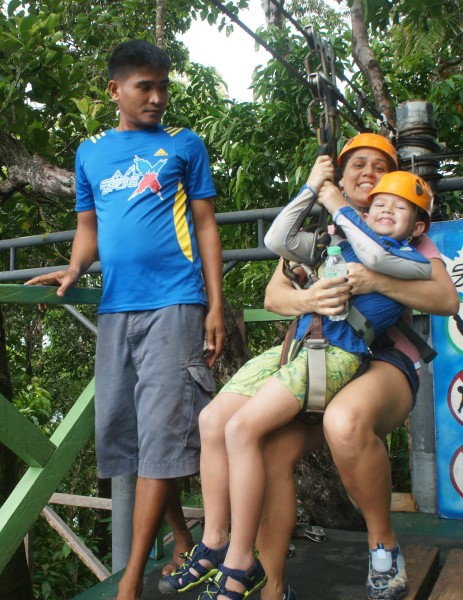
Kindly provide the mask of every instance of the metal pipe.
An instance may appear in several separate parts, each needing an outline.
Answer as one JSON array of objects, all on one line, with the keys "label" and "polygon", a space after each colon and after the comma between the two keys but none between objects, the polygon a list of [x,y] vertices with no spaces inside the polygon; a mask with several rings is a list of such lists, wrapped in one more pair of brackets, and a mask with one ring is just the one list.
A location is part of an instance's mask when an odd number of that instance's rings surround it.
[{"label": "metal pipe", "polygon": [[133,525],[132,521],[137,473],[114,477],[112,479],[112,571],[115,573],[125,568],[128,562],[132,538]]},{"label": "metal pipe", "polygon": [[[422,368],[420,385],[418,390],[416,402],[410,417],[412,438],[411,459],[411,473],[412,491],[416,499],[419,512],[436,514],[437,508],[436,455],[435,446],[433,377],[433,370],[432,363],[422,364]],[[429,342],[429,316],[414,316],[413,328]]]},{"label": "metal pipe", "polygon": [[64,304],[64,308],[93,333],[97,336],[97,326],[93,323],[72,305]]}]

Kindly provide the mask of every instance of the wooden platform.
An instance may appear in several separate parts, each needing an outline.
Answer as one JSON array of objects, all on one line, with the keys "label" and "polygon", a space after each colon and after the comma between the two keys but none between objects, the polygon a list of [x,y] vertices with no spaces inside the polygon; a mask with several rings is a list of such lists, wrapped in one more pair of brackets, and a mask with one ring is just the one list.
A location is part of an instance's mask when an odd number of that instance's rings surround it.
[{"label": "wooden platform", "polygon": [[[463,521],[440,519],[436,516],[419,513],[399,513],[392,516],[405,554],[410,588],[405,600],[463,600]],[[313,542],[302,536],[294,537],[295,555],[287,559],[287,580],[296,592],[298,600],[366,600],[365,587],[368,563],[368,553],[365,533],[336,530],[326,530],[327,540],[322,543]],[[158,561],[149,560],[145,574],[145,587],[142,600],[167,600],[156,589],[165,559]],[[78,596],[74,600],[109,600],[115,597],[118,581],[123,573],[119,573]],[[198,592],[182,593],[181,600],[196,600]],[[200,538],[201,530],[198,525],[194,530],[196,539]],[[167,553],[172,549],[167,545]]]}]

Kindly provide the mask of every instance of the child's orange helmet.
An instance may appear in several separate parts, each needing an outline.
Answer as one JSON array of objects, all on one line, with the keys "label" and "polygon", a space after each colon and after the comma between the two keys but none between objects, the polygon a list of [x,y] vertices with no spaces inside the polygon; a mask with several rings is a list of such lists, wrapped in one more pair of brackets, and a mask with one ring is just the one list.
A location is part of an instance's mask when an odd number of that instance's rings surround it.
[{"label": "child's orange helmet", "polygon": [[425,232],[429,229],[434,198],[433,193],[428,183],[418,175],[404,171],[396,171],[385,174],[371,191],[368,197],[368,202],[371,203],[373,196],[379,193],[387,193],[399,196],[411,202],[423,210],[426,214],[425,222],[426,224]]},{"label": "child's orange helmet", "polygon": [[342,157],[348,153],[359,148],[363,148],[364,147],[376,149],[384,153],[387,157],[393,169],[398,169],[398,160],[395,148],[389,140],[383,136],[373,133],[360,133],[349,140],[342,149],[338,157],[338,164],[340,167]]}]

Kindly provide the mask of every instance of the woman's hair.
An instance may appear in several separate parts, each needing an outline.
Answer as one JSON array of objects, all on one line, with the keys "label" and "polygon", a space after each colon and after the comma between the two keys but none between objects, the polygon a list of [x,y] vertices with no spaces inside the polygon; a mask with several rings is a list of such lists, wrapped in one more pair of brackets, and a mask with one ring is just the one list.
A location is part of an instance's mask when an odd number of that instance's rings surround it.
[{"label": "woman's hair", "polygon": [[168,72],[171,67],[171,62],[169,57],[165,51],[157,46],[144,40],[134,39],[119,44],[114,50],[108,62],[108,69],[109,79],[112,80],[118,77],[125,77],[135,70],[142,68],[150,68],[154,70],[162,70]]}]

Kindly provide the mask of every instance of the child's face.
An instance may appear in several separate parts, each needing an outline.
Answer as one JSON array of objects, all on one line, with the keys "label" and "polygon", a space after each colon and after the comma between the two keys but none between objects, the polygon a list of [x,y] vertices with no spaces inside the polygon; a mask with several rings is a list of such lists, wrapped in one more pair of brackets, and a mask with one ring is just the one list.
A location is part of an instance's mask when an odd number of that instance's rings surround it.
[{"label": "child's face", "polygon": [[150,68],[142,68],[132,72],[128,76],[117,78],[109,82],[108,87],[112,98],[118,105],[120,113],[120,120],[118,130],[137,130],[146,128],[160,123],[167,107],[169,78],[167,72],[163,70],[154,70]]},{"label": "child's face", "polygon": [[373,196],[369,211],[364,217],[366,222],[376,234],[386,236],[396,240],[405,240],[411,235],[416,238],[424,231],[424,223],[421,221],[416,221],[416,206],[410,202],[394,194],[380,193]]}]

